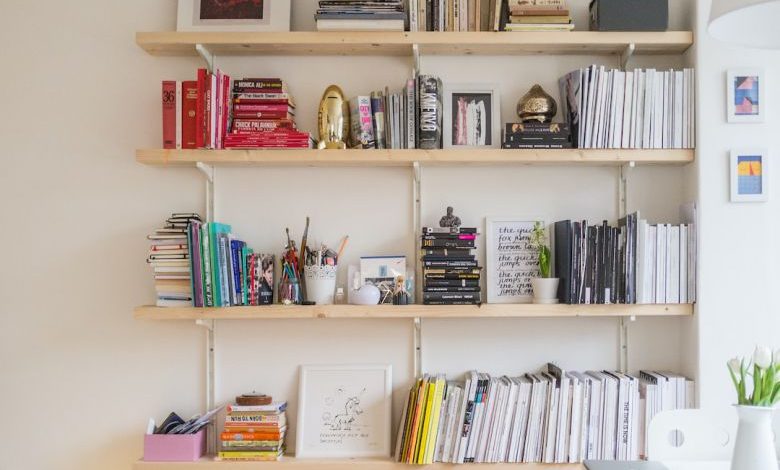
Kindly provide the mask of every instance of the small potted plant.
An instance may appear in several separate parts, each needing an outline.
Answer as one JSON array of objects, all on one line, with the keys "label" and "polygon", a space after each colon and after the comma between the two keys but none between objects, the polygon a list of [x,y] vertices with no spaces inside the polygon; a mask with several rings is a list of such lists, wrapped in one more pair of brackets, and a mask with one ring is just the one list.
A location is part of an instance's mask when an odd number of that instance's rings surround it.
[{"label": "small potted plant", "polygon": [[533,299],[534,303],[543,304],[551,304],[559,302],[557,298],[559,279],[551,277],[551,251],[547,243],[547,232],[544,226],[540,222],[536,222],[530,237],[530,246],[534,249],[538,251],[539,273],[539,277],[532,278]]},{"label": "small potted plant", "polygon": [[[778,463],[774,440],[772,420],[777,404],[780,400],[780,350],[775,351],[773,356],[771,349],[759,345],[755,350],[752,360],[746,363],[745,358],[733,358],[728,363],[728,369],[737,393],[738,401],[736,405],[739,421],[731,467],[732,470],[778,470]],[[751,391],[747,385],[752,381]]]}]

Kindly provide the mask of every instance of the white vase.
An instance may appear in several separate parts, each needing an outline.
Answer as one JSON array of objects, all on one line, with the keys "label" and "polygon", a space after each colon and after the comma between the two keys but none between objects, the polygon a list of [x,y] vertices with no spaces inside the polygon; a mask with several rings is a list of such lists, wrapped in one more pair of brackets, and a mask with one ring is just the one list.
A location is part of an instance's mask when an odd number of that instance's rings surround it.
[{"label": "white vase", "polygon": [[779,470],[772,425],[772,420],[775,409],[770,407],[747,406],[740,405],[736,406],[739,420],[734,452],[731,464],[731,470]]},{"label": "white vase", "polygon": [[559,280],[558,278],[532,278],[533,299],[534,303],[543,304],[548,304],[557,303],[557,296]]}]

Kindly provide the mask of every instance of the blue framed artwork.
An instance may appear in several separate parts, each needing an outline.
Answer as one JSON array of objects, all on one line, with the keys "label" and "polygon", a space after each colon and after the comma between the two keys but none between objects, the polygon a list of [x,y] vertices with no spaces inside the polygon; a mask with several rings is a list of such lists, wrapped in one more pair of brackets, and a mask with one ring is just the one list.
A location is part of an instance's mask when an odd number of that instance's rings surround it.
[{"label": "blue framed artwork", "polygon": [[731,202],[762,202],[768,200],[768,170],[769,166],[766,149],[741,149],[732,151],[730,157],[731,191]]},{"label": "blue framed artwork", "polygon": [[760,69],[730,69],[727,74],[727,97],[728,123],[749,123],[764,122],[766,99],[764,83],[764,72]]}]

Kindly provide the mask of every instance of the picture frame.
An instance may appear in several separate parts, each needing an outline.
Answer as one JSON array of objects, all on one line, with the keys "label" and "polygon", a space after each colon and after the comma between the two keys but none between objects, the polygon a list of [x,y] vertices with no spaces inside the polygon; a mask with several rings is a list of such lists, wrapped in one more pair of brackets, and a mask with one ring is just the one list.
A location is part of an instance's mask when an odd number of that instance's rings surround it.
[{"label": "picture frame", "polygon": [[539,272],[537,251],[527,245],[536,221],[546,226],[544,221],[540,218],[508,217],[486,217],[485,222],[486,246],[486,281],[487,303],[530,303],[533,299],[531,283],[531,278],[537,277]]},{"label": "picture frame", "polygon": [[770,166],[766,149],[758,148],[733,149],[730,153],[730,202],[766,202],[769,197],[769,176]]},{"label": "picture frame", "polygon": [[300,372],[296,437],[296,458],[339,458],[372,457],[390,458],[391,452],[391,442],[392,366],[388,364],[349,364],[345,365],[301,365]]},{"label": "picture frame", "polygon": [[727,119],[729,123],[761,123],[765,120],[767,98],[765,90],[765,78],[763,69],[755,68],[736,68],[727,70]]},{"label": "picture frame", "polygon": [[177,25],[177,31],[247,32],[284,32],[290,30],[291,0],[236,0],[229,2],[222,0],[178,0]]},{"label": "picture frame", "polygon": [[443,148],[501,148],[501,103],[498,85],[493,83],[473,84],[444,84],[443,91],[444,122],[443,127]]}]

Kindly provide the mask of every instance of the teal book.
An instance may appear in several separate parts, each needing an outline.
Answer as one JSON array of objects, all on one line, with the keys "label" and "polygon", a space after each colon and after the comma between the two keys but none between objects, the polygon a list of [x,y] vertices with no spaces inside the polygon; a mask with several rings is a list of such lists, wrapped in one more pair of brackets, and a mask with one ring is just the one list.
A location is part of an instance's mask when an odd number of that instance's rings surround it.
[{"label": "teal book", "polygon": [[211,224],[206,223],[201,226],[201,259],[203,268],[201,274],[202,278],[203,298],[205,307],[213,307],[214,305],[213,291],[211,269],[210,244],[209,230]]},{"label": "teal book", "polygon": [[248,283],[249,278],[248,269],[247,263],[250,255],[252,254],[253,250],[250,248],[248,248],[245,243],[242,247],[240,268],[241,272],[242,292],[242,305],[249,305],[248,293],[249,281]]},{"label": "teal book", "polygon": [[224,258],[224,254],[221,253],[222,249],[220,241],[220,235],[227,235],[231,230],[231,225],[213,222],[209,224],[209,248],[211,260],[211,279],[213,295],[213,306],[223,306],[223,291],[225,291],[223,284],[228,279],[223,279],[223,272],[220,260]]}]

